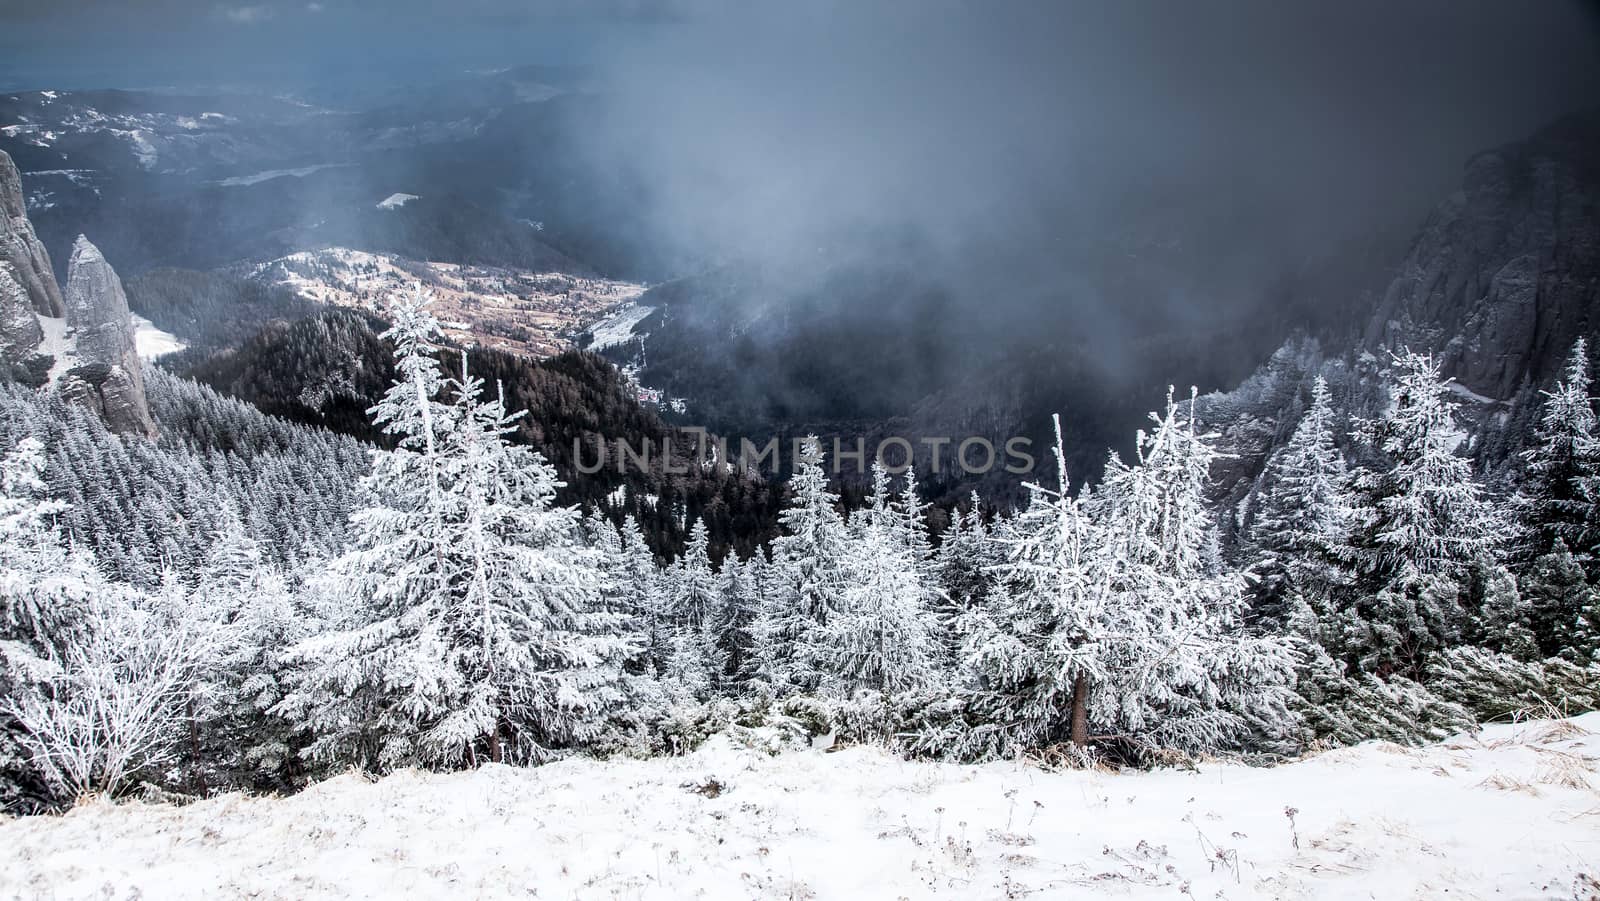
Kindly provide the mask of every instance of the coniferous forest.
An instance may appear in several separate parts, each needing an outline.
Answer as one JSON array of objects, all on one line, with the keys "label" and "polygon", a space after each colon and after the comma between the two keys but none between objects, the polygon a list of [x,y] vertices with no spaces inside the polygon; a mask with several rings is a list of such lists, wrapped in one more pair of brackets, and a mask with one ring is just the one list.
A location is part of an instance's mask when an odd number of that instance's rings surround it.
[{"label": "coniferous forest", "polygon": [[980,762],[1044,753],[1138,768],[1190,755],[1232,754],[1269,762],[1332,743],[1429,741],[1524,710],[1581,713],[1600,702],[1600,598],[1591,586],[1600,533],[1600,451],[1585,342],[1575,344],[1562,377],[1545,391],[1533,442],[1514,460],[1515,483],[1486,484],[1462,455],[1452,387],[1429,356],[1402,351],[1361,377],[1336,360],[1270,379],[1299,412],[1236,508],[1218,507],[1215,478],[1227,441],[1205,419],[1224,399],[1169,393],[1126,460],[1112,453],[1097,485],[1074,484],[1064,465],[1020,507],[991,516],[976,495],[935,534],[914,476],[873,466],[870,492],[848,513],[831,487],[820,442],[805,443],[772,542],[713,561],[705,521],[682,522],[687,541],[669,560],[652,551],[633,515],[557,502],[562,479],[544,455],[513,439],[525,414],[443,347],[425,290],[397,296],[384,340],[394,355],[393,381],[370,413],[385,449],[266,416],[193,383],[150,371],[159,442],[124,439],[61,400],[18,387],[5,392],[4,790],[8,809],[45,810],[89,793],[289,791],[354,766],[377,774],[412,765],[448,771],[489,762],[535,764],[572,754],[645,756],[684,752],[719,730],[764,726],[888,747],[909,756]]}]

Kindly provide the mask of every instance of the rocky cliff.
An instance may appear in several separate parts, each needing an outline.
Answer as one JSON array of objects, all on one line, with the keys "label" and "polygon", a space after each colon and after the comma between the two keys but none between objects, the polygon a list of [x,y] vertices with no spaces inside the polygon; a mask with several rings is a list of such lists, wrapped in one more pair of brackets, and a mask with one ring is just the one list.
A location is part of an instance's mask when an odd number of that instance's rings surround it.
[{"label": "rocky cliff", "polygon": [[1,378],[5,377],[35,385],[41,383],[50,366],[51,358],[39,351],[44,336],[38,317],[34,314],[28,294],[16,276],[15,268],[8,262],[0,261],[0,370],[5,370]]},{"label": "rocky cliff", "polygon": [[66,319],[74,346],[67,354],[70,367],[61,377],[59,386],[64,395],[97,411],[113,431],[154,437],[156,430],[145,395],[141,362],[136,349],[134,326],[121,280],[97,248],[81,234],[73,247],[65,293]]},{"label": "rocky cliff", "polygon": [[8,263],[13,267],[12,277],[25,291],[34,310],[43,316],[58,317],[63,316],[64,300],[54,275],[49,255],[37,237],[27,216],[20,174],[9,155],[0,150],[0,262]]},{"label": "rocky cliff", "polygon": [[1578,336],[1600,334],[1600,112],[1566,118],[1524,141],[1478,155],[1468,163],[1462,188],[1434,210],[1371,319],[1364,340],[1369,349],[1407,345],[1441,352],[1447,373],[1478,394],[1505,401],[1529,386],[1544,386],[1556,377],[1566,352]]}]

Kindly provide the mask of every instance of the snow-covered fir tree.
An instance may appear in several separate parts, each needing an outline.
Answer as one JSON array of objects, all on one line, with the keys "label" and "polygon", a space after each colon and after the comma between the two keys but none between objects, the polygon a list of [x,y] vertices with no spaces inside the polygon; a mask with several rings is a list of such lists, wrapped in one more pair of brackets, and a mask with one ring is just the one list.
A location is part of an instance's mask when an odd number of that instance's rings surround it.
[{"label": "snow-covered fir tree", "polygon": [[925,686],[939,676],[939,652],[933,614],[938,591],[928,580],[925,538],[915,524],[922,516],[913,488],[892,497],[886,470],[880,461],[872,469],[874,488],[871,505],[852,518],[852,548],[844,561],[846,588],[820,636],[819,662],[825,672],[823,685],[846,696],[863,689],[891,694]]},{"label": "snow-covered fir tree", "polygon": [[731,690],[758,676],[758,659],[753,652],[757,641],[755,631],[761,608],[762,586],[766,580],[767,562],[763,552],[759,551],[748,560],[741,560],[732,552],[725,559],[719,572],[718,590],[721,596],[718,616],[713,625],[716,642],[717,656],[724,668],[721,674],[722,684]]},{"label": "snow-covered fir tree", "polygon": [[1345,458],[1336,444],[1337,420],[1326,381],[1319,375],[1313,383],[1310,405],[1288,441],[1269,461],[1249,533],[1250,549],[1256,553],[1254,564],[1259,580],[1254,592],[1262,613],[1281,622],[1308,619],[1299,608],[1306,605],[1312,618],[1327,617],[1332,590],[1349,582],[1351,561],[1348,540],[1353,517]]},{"label": "snow-covered fir tree", "polygon": [[[379,455],[367,484],[377,503],[353,516],[357,545],[331,567],[336,584],[358,607],[349,627],[302,642],[293,655],[303,664],[294,691],[275,708],[300,723],[315,737],[307,753],[316,760],[356,762],[379,771],[416,762],[448,766],[486,760],[529,760],[600,737],[608,714],[623,701],[622,666],[639,649],[622,616],[604,609],[598,555],[581,544],[578,511],[554,505],[557,474],[539,454],[506,441],[519,414],[508,414],[499,398],[484,400],[481,383],[464,371],[446,386],[433,357],[438,331],[425,295],[419,291],[397,301],[391,337],[399,354],[399,379],[374,411],[376,420],[400,440],[396,451]],[[455,401],[447,408],[433,395],[447,386]]]},{"label": "snow-covered fir tree", "polygon": [[1092,682],[1105,671],[1106,546],[1080,500],[1071,495],[1057,416],[1057,485],[1052,489],[1030,483],[1031,502],[1016,518],[998,522],[994,536],[1001,558],[992,595],[963,616],[958,630],[966,637],[960,653],[962,667],[971,680],[977,722],[968,734],[958,736],[960,756],[978,758],[999,756],[1068,739],[1081,746],[1090,741],[1089,707]]},{"label": "snow-covered fir tree", "polygon": [[1195,391],[1182,406],[1169,397],[1164,414],[1151,414],[1153,430],[1139,434],[1137,462],[1130,467],[1113,458],[1100,490],[1088,504],[1100,523],[1104,548],[1101,614],[1106,634],[1105,665],[1093,681],[1090,716],[1110,733],[1144,737],[1159,747],[1200,750],[1259,743],[1268,747],[1280,744],[1293,724],[1288,709],[1293,662],[1286,644],[1276,636],[1255,634],[1244,629],[1246,579],[1243,574],[1222,568],[1216,552],[1216,526],[1206,499],[1212,467],[1220,457],[1209,435],[1201,432],[1195,416]]},{"label": "snow-covered fir tree", "polygon": [[1356,476],[1352,551],[1359,575],[1338,615],[1335,653],[1363,670],[1383,675],[1398,672],[1420,677],[1430,652],[1460,642],[1465,621],[1465,596],[1475,564],[1494,563],[1504,530],[1472,472],[1470,461],[1456,453],[1462,435],[1454,416],[1449,380],[1442,378],[1434,358],[1405,351],[1395,355],[1391,405],[1384,418],[1366,423],[1362,435],[1386,466],[1362,471]]},{"label": "snow-covered fir tree", "polygon": [[699,519],[692,525],[684,553],[666,572],[666,615],[663,622],[668,650],[663,677],[689,695],[705,699],[718,689],[725,667],[715,627],[721,619],[723,598],[709,556],[709,538],[704,519]]},{"label": "snow-covered fir tree", "polygon": [[[41,700],[51,683],[63,675],[57,662],[67,647],[87,629],[90,607],[98,587],[92,560],[69,552],[55,528],[54,519],[66,506],[47,497],[45,447],[32,437],[20,441],[0,462],[0,696],[19,706]],[[44,774],[31,764],[16,717],[0,707],[0,809],[13,810],[46,802],[50,789],[40,781]]]},{"label": "snow-covered fir tree", "polygon": [[998,562],[994,555],[995,546],[983,516],[979,496],[973,491],[965,507],[955,510],[935,552],[933,567],[936,583],[942,592],[935,606],[935,629],[940,641],[942,658],[949,663],[954,664],[961,640],[959,629],[960,617],[986,598],[993,587],[993,571]]},{"label": "snow-covered fir tree", "polygon": [[1576,659],[1588,659],[1597,649],[1593,618],[1600,596],[1589,582],[1575,555],[1570,552],[1561,538],[1557,537],[1550,551],[1535,558],[1516,580],[1521,601],[1515,614],[1502,618],[1514,621],[1514,627],[1529,632],[1530,651],[1540,659],[1566,654]]},{"label": "snow-covered fir tree", "polygon": [[1243,632],[1244,582],[1240,574],[1213,570],[1214,559],[1206,553],[1213,529],[1202,498],[1208,471],[1217,454],[1170,399],[1165,415],[1153,415],[1156,429],[1139,435],[1137,462],[1131,467],[1113,458],[1101,491],[1088,498],[1073,498],[1068,491],[1058,423],[1057,462],[1063,476],[1054,489],[1032,486],[1034,500],[1025,512],[996,532],[1007,553],[991,603],[967,617],[964,655],[986,723],[973,731],[972,750],[992,753],[1064,740],[1083,746],[1098,736],[1115,736],[1134,755],[1150,747],[1204,750],[1281,739],[1292,718],[1288,711],[1293,662],[1282,642]]},{"label": "snow-covered fir tree", "polygon": [[763,606],[755,630],[759,677],[779,692],[816,690],[821,684],[827,667],[821,656],[822,634],[832,616],[841,608],[847,581],[845,560],[849,550],[849,533],[837,509],[838,498],[829,488],[819,439],[809,435],[803,440],[790,486],[791,502],[779,517],[784,533],[774,543]]},{"label": "snow-covered fir tree", "polygon": [[1600,435],[1596,435],[1596,420],[1591,395],[1587,342],[1580,337],[1571,350],[1563,378],[1546,394],[1531,446],[1521,456],[1527,473],[1512,502],[1526,529],[1527,554],[1535,556],[1551,552],[1558,540],[1584,564],[1591,560],[1600,537]]}]

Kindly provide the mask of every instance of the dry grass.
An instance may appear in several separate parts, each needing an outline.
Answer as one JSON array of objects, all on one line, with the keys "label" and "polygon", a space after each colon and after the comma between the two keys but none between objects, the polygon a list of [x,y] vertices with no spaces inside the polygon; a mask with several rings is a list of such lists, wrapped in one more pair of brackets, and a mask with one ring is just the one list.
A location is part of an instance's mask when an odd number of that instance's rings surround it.
[{"label": "dry grass", "polygon": [[1595,758],[1573,753],[1544,748],[1535,748],[1540,756],[1540,762],[1534,776],[1534,781],[1540,784],[1553,785],[1582,790],[1594,790],[1586,775],[1595,770],[1596,764]]},{"label": "dry grass", "polygon": [[1534,784],[1497,771],[1479,783],[1479,787],[1485,787],[1505,791],[1523,792],[1533,797],[1539,797],[1540,793]]},{"label": "dry grass", "polygon": [[1540,744],[1579,738],[1593,734],[1590,730],[1586,729],[1569,719],[1551,721],[1544,725],[1530,741]]}]

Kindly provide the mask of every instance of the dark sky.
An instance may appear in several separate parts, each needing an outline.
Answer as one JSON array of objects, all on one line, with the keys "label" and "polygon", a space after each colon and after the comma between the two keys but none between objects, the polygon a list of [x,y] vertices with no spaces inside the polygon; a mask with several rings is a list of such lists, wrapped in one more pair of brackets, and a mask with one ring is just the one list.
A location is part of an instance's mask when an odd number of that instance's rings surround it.
[{"label": "dark sky", "polygon": [[1357,0],[1353,2],[976,0],[609,0],[0,0],[0,87],[261,87],[293,90],[326,83],[408,84],[521,63],[580,63],[593,66],[617,88],[592,132],[567,136],[595,172],[649,189],[643,218],[661,241],[704,255],[752,258],[795,272],[812,265],[822,244],[828,255],[884,253],[870,238],[841,251],[839,235],[914,235],[956,289],[1004,306],[1064,302],[1101,317],[1120,302],[1084,280],[1081,250],[1137,220],[1151,238],[1186,245],[1207,270],[1172,282],[1171,315],[1218,309],[1272,279],[1286,265],[1368,231],[1416,221],[1457,183],[1463,162],[1474,152],[1522,137],[1567,111],[1600,107],[1600,37],[1594,5],[1560,0]]},{"label": "dark sky", "polygon": [[1141,309],[1176,318],[1244,307],[1287,267],[1378,228],[1410,232],[1432,205],[1455,187],[1469,155],[1523,137],[1567,111],[1600,107],[1600,37],[1592,7],[1555,0],[1492,3],[1469,0],[1293,2],[933,2],[761,5],[695,20],[604,63],[627,87],[613,126],[592,133],[585,155],[599,168],[635,170],[652,191],[659,233],[695,247],[728,248],[802,273],[821,256],[884,254],[871,239],[843,249],[830,236],[914,232],[959,294],[999,311],[1059,306],[1083,315],[1086,331],[1106,329],[1131,299],[1116,293],[1121,274],[1088,275],[1119,229],[1139,229],[1127,243],[1169,243],[1182,270],[1166,282],[1141,260],[1127,261],[1143,278]]}]

